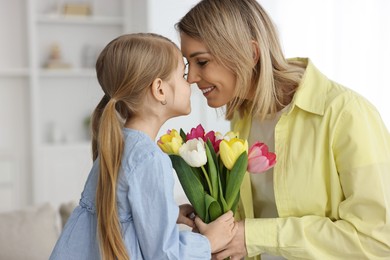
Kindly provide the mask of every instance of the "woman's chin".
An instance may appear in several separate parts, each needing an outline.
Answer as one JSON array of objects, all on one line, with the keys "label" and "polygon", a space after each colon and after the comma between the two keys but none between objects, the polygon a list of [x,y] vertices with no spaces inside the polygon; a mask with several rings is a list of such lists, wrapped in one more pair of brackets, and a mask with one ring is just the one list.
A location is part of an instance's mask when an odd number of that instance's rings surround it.
[{"label": "woman's chin", "polygon": [[215,102],[215,100],[211,100],[207,99],[207,103],[209,107],[214,108],[219,108],[223,106],[225,105],[223,104],[222,104],[219,102]]}]

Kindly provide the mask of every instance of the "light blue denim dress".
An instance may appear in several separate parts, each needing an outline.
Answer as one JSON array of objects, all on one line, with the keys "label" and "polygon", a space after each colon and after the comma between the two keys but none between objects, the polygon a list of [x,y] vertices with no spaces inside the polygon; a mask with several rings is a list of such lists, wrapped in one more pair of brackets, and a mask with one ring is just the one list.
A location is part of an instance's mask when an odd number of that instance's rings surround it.
[{"label": "light blue denim dress", "polygon": [[[189,231],[180,230],[176,222],[178,217],[179,209],[174,200],[173,188],[174,182],[172,163],[169,158],[147,135],[142,132],[125,128],[123,131],[125,143],[122,165],[118,180],[117,191],[118,212],[121,224],[123,239],[132,260],[145,259],[178,259],[182,260],[199,259],[211,259],[211,251],[208,239],[200,234]],[[97,222],[95,206],[95,196],[98,173],[98,161],[95,161],[92,168],[82,193],[79,205],[73,212],[66,224],[56,244],[50,257],[51,260],[70,260],[74,259],[81,260],[96,260],[100,259],[97,231]]]}]

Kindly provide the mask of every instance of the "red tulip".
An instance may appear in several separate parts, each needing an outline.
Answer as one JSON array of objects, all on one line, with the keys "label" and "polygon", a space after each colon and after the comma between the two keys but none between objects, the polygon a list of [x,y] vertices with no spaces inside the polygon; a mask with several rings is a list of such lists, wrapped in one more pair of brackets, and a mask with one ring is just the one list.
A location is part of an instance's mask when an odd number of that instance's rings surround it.
[{"label": "red tulip", "polygon": [[204,137],[205,133],[204,129],[200,123],[196,128],[192,128],[189,134],[188,132],[186,136],[187,140],[196,139],[200,138],[204,140]]},{"label": "red tulip", "polygon": [[219,145],[222,140],[216,138],[215,132],[214,131],[210,131],[204,136],[204,140],[206,143],[208,139],[209,139],[213,146],[215,153],[218,153],[219,151]]},{"label": "red tulip", "polygon": [[205,135],[205,131],[202,125],[200,123],[196,128],[192,128],[190,132],[191,133],[187,133],[186,138],[186,140],[189,140],[201,138],[205,143],[209,139],[212,144],[214,149],[217,154],[219,150],[219,143],[222,141],[217,139],[214,131],[210,131],[206,134]]},{"label": "red tulip", "polygon": [[275,165],[276,161],[276,154],[268,151],[268,148],[266,144],[258,142],[256,142],[250,147],[248,155],[248,166],[247,171],[251,173],[261,173],[271,168]]}]

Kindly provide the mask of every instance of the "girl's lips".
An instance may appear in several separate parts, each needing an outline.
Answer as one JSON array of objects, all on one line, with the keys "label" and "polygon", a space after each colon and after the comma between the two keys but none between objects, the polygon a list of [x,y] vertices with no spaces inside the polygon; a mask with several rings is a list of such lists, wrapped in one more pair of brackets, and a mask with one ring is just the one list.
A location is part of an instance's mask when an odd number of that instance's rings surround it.
[{"label": "girl's lips", "polygon": [[206,95],[210,92],[215,89],[215,86],[212,86],[207,88],[201,89],[201,90],[204,95]]}]

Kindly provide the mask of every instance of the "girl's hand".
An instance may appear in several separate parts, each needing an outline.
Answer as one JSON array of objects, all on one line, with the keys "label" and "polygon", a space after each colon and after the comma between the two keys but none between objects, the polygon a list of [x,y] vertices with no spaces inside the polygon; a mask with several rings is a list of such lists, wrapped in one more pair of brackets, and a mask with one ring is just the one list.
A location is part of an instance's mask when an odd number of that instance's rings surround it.
[{"label": "girl's hand", "polygon": [[212,222],[208,224],[204,223],[197,215],[195,221],[196,226],[201,234],[205,235],[209,240],[211,247],[211,252],[214,253],[223,250],[236,234],[238,227],[234,220],[233,214],[232,210],[227,212]]},{"label": "girl's hand", "polygon": [[177,224],[184,224],[192,228],[195,228],[194,217],[192,216],[195,216],[193,207],[189,204],[183,204],[179,206],[179,215],[177,220]]}]

